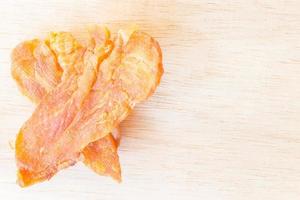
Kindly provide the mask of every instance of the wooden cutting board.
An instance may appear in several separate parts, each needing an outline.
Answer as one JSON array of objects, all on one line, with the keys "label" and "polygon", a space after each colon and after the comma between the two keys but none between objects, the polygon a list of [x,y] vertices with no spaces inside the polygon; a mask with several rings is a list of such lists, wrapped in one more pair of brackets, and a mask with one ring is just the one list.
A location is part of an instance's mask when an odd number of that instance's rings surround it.
[{"label": "wooden cutting board", "polygon": [[[120,1],[50,0],[44,1],[22,0],[0,2],[0,195],[0,199],[36,200],[45,199],[174,199],[204,199],[208,200],[239,199],[281,199],[295,200],[300,198],[300,5],[300,0],[291,0],[203,1],[160,1],[152,0],[138,1],[132,0]],[[123,183],[117,184],[109,178],[96,175],[80,163],[61,172],[48,182],[42,183],[26,189],[19,188],[16,184],[14,152],[10,147],[20,126],[31,114],[34,107],[26,98],[21,95],[10,75],[10,53],[13,47],[23,40],[39,37],[45,37],[49,31],[71,31],[80,36],[86,24],[106,24],[113,30],[135,24],[152,35],[160,42],[163,52],[165,73],[160,86],[154,96],[147,102],[137,107],[132,114],[122,125],[123,138],[120,148],[120,155],[123,173]]]}]

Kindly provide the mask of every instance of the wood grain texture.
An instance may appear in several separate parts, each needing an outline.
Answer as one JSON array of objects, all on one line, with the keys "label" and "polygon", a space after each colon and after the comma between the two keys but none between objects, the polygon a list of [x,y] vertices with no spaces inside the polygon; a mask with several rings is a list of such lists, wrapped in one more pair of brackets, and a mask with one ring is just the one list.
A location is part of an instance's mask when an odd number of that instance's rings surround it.
[{"label": "wood grain texture", "polygon": [[[203,1],[160,1],[152,0],[138,1],[130,0],[118,1],[50,0],[44,1],[22,0],[0,2],[0,172],[0,199],[152,199],[205,199],[209,200],[246,199],[284,199],[295,200],[300,198],[300,11],[300,0],[291,0]],[[9,146],[23,122],[31,115],[34,107],[18,90],[10,75],[10,53],[13,47],[23,40],[44,36],[50,31],[74,31],[79,37],[86,25],[95,23],[106,24],[114,30],[134,23],[155,37],[160,43],[163,51],[165,72],[161,85],[153,97],[147,102],[139,106],[122,125],[123,138],[120,149],[120,155],[123,172],[123,184],[118,184],[107,178],[98,176],[79,163],[75,166],[62,171],[50,181],[25,189],[19,188],[15,183],[15,171],[14,152]]]}]

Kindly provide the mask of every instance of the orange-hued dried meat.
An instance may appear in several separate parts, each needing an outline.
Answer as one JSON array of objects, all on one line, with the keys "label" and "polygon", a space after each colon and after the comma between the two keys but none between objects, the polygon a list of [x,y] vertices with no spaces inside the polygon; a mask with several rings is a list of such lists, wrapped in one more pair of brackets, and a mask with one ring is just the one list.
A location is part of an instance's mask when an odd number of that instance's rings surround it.
[{"label": "orange-hued dried meat", "polygon": [[62,71],[60,67],[56,61],[54,54],[44,42],[37,39],[33,40],[27,41],[20,44],[14,49],[11,56],[12,60],[12,75],[18,84],[19,88],[23,94],[30,98],[33,102],[38,103],[41,99],[46,94],[51,90],[60,82],[61,78]]},{"label": "orange-hued dried meat", "polygon": [[86,146],[82,152],[84,156],[84,163],[95,171],[99,174],[108,175],[115,179],[116,180],[121,181],[121,174],[119,160],[117,152],[117,144],[112,135],[110,134],[109,134],[102,139],[101,139],[95,142],[92,142]]},{"label": "orange-hued dried meat", "polygon": [[[15,48],[12,54],[12,75],[16,81],[21,91],[33,101],[37,103],[60,82],[62,75],[64,79],[74,72],[74,68],[76,61],[82,56],[84,48],[80,46],[70,33],[63,33],[51,33],[47,41],[43,42],[39,40],[34,40],[23,42]],[[84,163],[98,173],[104,175],[110,176],[119,181],[121,180],[121,173],[119,161],[117,153],[117,147],[113,137],[110,134],[98,141],[93,142],[93,144],[87,146],[83,154],[84,156]],[[119,137],[118,131],[114,129],[115,137]],[[97,36],[100,36],[99,30]],[[104,143],[106,147],[102,147]],[[97,145],[101,145],[101,147],[97,147]],[[90,157],[89,153],[93,154]],[[53,78],[56,81],[52,81]]]},{"label": "orange-hued dried meat", "polygon": [[[163,73],[161,51],[157,42],[151,37],[143,32],[135,31],[128,38],[128,42],[120,33],[114,41],[109,38],[109,34],[95,34],[91,43],[72,65],[73,69],[66,76],[62,75],[61,82],[44,96],[32,115],[25,123],[20,130],[16,142],[16,155],[18,171],[18,177],[20,185],[25,186],[50,178],[61,169],[74,164],[79,160],[82,151],[85,156],[85,162],[89,162],[89,166],[99,173],[109,174],[118,179],[118,166],[104,164],[116,159],[106,151],[113,152],[115,149],[108,149],[116,145],[110,135],[110,141],[102,141],[98,139],[106,137],[126,118],[135,105],[147,99],[155,90]],[[103,163],[95,163],[95,157],[100,156]],[[104,153],[99,156],[97,152]],[[95,140],[99,144],[94,144]]]}]

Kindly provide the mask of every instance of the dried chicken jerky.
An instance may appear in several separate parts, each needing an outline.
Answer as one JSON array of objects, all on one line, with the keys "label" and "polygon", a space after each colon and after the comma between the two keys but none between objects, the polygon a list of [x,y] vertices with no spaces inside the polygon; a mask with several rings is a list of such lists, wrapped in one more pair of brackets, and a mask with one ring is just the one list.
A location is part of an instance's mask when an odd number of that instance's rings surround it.
[{"label": "dried chicken jerky", "polygon": [[[129,38],[128,42],[124,45],[122,38],[119,36],[111,53],[107,53],[107,45],[111,44],[108,39],[99,46],[97,43],[94,49],[83,56],[83,70],[77,75],[71,76],[62,81],[57,87],[44,97],[29,120],[23,126],[18,135],[16,143],[16,157],[18,162],[19,174],[19,181],[24,186],[50,178],[60,169],[74,164],[78,159],[80,153],[88,144],[106,136],[126,117],[136,104],[144,100],[153,93],[159,82],[163,72],[161,60],[161,52],[158,43],[152,38],[146,34],[141,32],[134,32]],[[87,63],[86,56],[90,62]],[[100,70],[97,69],[100,63]]]},{"label": "dried chicken jerky", "polygon": [[[39,102],[43,96],[44,96],[58,84],[59,81],[53,83],[49,77],[43,77],[46,76],[52,76],[48,73],[41,74],[44,76],[35,75],[41,70],[52,72],[56,75],[57,80],[61,80],[61,75],[66,78],[70,74],[74,73],[74,66],[76,66],[76,61],[80,59],[85,49],[76,41],[70,33],[61,32],[59,33],[51,33],[46,43],[46,44],[38,40],[33,40],[24,42],[15,48],[12,54],[12,74],[17,82],[20,89],[28,97],[35,102]],[[121,173],[119,161],[117,153],[117,147],[115,144],[114,138],[110,134],[98,141],[96,141],[92,144],[87,146],[84,154],[84,162],[96,172],[102,175],[108,175],[119,181],[120,181]],[[100,168],[104,168],[103,172],[98,170]],[[101,36],[98,30],[97,37]],[[115,129],[113,133],[119,133]],[[119,137],[119,134],[115,134],[115,137]],[[106,147],[101,147],[104,143]],[[60,70],[60,66],[64,71]],[[96,31],[93,31],[95,36]],[[93,154],[90,157],[89,153]],[[48,44],[51,48],[49,50]],[[56,61],[56,60],[58,60],[58,65]],[[96,145],[102,145],[99,147]]]},{"label": "dried chicken jerky", "polygon": [[[110,141],[113,139],[110,134],[100,139],[87,147],[83,154],[84,156],[84,163],[91,168],[96,172],[102,175],[108,175],[114,178],[120,182],[121,172],[118,155],[117,154],[117,146]],[[48,39],[49,46],[53,49],[58,58],[58,62],[64,70],[62,80],[66,79],[71,74],[75,71],[79,72],[81,69],[80,65],[76,65],[77,61],[82,57],[83,49],[79,43],[72,37],[70,33],[52,33]],[[95,26],[89,31],[91,36],[90,43],[86,50],[93,50],[93,48],[98,48],[102,46],[102,43],[111,42],[106,39],[109,37],[109,31],[98,26]],[[108,169],[103,173],[98,170],[97,164]],[[102,145],[106,143],[106,150],[104,151],[104,147],[97,147],[97,145]],[[114,171],[110,170],[113,165],[116,170]],[[88,156],[89,152],[93,154],[93,156]],[[117,171],[119,174],[115,175]]]},{"label": "dried chicken jerky", "polygon": [[[28,137],[26,137],[28,146],[40,143],[39,138],[45,136],[49,139],[45,141],[44,146],[38,150],[34,149],[33,153],[37,155],[42,154],[44,150],[50,147],[52,141],[56,136],[54,133],[65,127],[71,122],[72,118],[80,107],[82,100],[92,85],[96,77],[96,71],[99,64],[105,57],[109,53],[111,48],[111,43],[104,43],[100,44],[95,51],[90,50],[85,52],[83,56],[76,64],[79,70],[81,64],[83,67],[74,74],[70,75],[69,78],[63,81],[45,96],[37,108],[37,109],[41,108],[42,112],[38,115],[32,115],[32,128],[31,133],[34,133],[36,128],[43,128],[39,135]],[[22,165],[20,160],[32,161],[33,165],[37,164],[34,159],[29,158],[23,154],[24,149],[19,141],[23,139],[22,133],[18,135],[21,137],[17,137],[16,146],[16,152],[18,163]],[[21,170],[19,174],[22,178],[19,180],[23,180],[26,182],[20,182],[21,185],[27,185],[36,181],[40,180],[42,176],[38,176],[32,177],[28,176]],[[48,103],[45,104],[41,103],[44,101]],[[52,113],[54,115],[48,115],[48,113]],[[61,104],[62,100],[65,104]],[[48,123],[48,120],[53,123]]]}]

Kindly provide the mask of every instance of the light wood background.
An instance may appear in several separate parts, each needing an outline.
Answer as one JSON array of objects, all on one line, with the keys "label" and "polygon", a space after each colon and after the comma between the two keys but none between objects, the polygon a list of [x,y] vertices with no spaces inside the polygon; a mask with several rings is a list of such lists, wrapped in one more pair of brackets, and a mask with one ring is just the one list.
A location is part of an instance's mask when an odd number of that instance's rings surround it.
[{"label": "light wood background", "polygon": [[[159,1],[154,0],[136,1],[131,0],[121,1],[106,0],[102,1],[46,0],[14,0],[0,2],[0,199],[39,199],[102,199],[204,199],[208,200],[263,199],[293,200],[300,199],[300,0],[263,0]],[[10,53],[13,47],[23,40],[44,36],[50,31],[72,31],[80,35],[87,24],[106,24],[113,30],[135,24],[155,37],[160,43],[163,51],[165,72],[161,85],[153,97],[147,102],[139,106],[122,126],[123,137],[120,152],[123,174],[123,184],[118,184],[107,178],[98,176],[79,163],[75,166],[62,171],[50,181],[25,189],[19,188],[16,183],[14,152],[9,146],[23,122],[31,115],[34,107],[18,90],[10,75]]]}]

